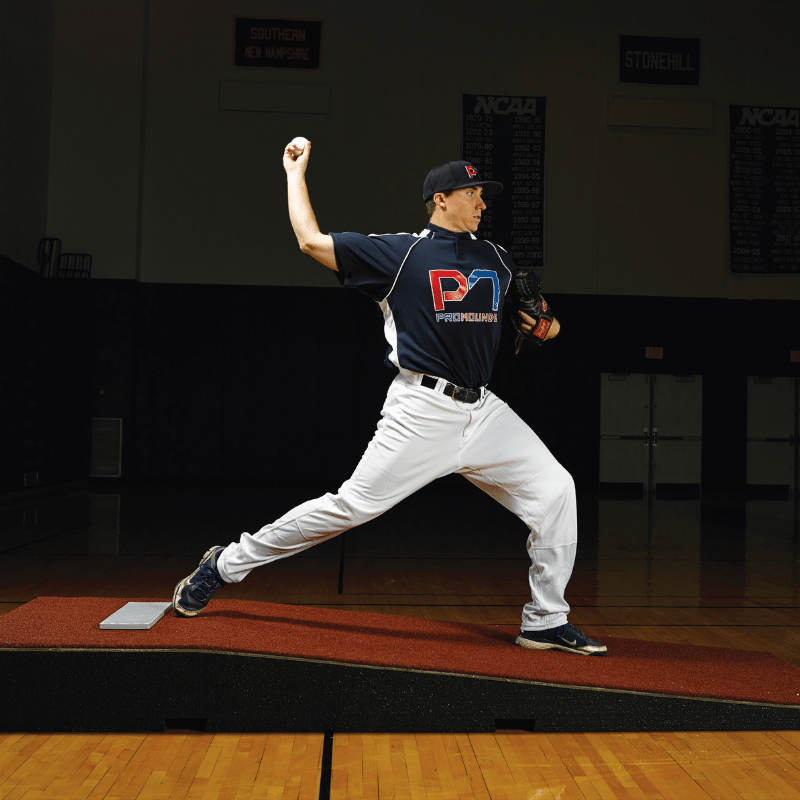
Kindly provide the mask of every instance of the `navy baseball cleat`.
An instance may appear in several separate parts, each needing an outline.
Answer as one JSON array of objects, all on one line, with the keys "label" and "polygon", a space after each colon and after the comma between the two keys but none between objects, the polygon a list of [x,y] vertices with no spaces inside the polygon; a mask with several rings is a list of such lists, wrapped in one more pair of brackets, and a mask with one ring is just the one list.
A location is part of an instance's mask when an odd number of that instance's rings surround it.
[{"label": "navy baseball cleat", "polygon": [[224,582],[216,566],[218,556],[225,548],[221,546],[214,546],[205,553],[197,569],[186,578],[179,582],[175,588],[173,596],[173,608],[177,616],[186,617],[196,616],[205,608],[215,591],[222,586]]},{"label": "navy baseball cleat", "polygon": [[573,653],[594,656],[604,656],[608,653],[606,646],[591,639],[568,623],[559,627],[541,631],[521,632],[516,640],[516,644],[526,648],[542,650],[551,649],[557,649]]}]

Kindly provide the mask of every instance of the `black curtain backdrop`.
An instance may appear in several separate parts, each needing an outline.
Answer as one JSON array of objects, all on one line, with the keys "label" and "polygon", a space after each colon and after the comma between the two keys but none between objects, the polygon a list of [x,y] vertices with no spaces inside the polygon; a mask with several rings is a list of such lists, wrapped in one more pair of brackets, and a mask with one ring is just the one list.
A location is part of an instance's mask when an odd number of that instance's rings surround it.
[{"label": "black curtain backdrop", "polygon": [[[383,319],[375,304],[356,291],[346,289],[145,284],[128,281],[42,279],[3,264],[3,301],[0,397],[3,419],[0,493],[21,491],[23,473],[39,465],[43,485],[88,479],[90,417],[123,418],[123,481],[322,483],[334,489],[350,475],[372,435],[392,373],[384,365]],[[572,474],[581,490],[597,489],[599,465],[600,372],[699,374],[703,376],[703,490],[742,490],[745,481],[746,375],[800,375],[800,364],[789,362],[789,350],[800,349],[797,301],[778,301],[551,294],[547,297],[563,327],[559,336],[537,351],[513,355],[512,334],[506,329],[490,386],[528,422]],[[664,360],[645,359],[647,346],[664,347]]]}]

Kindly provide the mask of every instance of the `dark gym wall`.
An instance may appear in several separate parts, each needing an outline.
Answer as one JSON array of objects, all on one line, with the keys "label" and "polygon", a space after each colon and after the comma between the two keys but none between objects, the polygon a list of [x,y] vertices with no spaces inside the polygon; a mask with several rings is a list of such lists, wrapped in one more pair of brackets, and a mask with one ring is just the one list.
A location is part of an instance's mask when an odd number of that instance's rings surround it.
[{"label": "dark gym wall", "polygon": [[[383,365],[382,317],[374,304],[355,290],[281,287],[223,287],[138,284],[134,282],[91,281],[92,315],[104,337],[102,347],[126,357],[96,366],[92,416],[123,416],[132,403],[125,375],[136,372],[130,439],[122,468],[128,478],[249,482],[323,480],[333,488],[349,476],[372,435],[392,373]],[[788,363],[788,344],[796,336],[797,304],[793,301],[760,301],[755,336],[742,336],[752,320],[752,305],[744,301],[551,294],[549,299],[563,325],[559,337],[538,351],[513,354],[513,335],[506,329],[490,386],[530,423],[585,490],[598,487],[600,372],[699,374],[703,376],[703,486],[710,491],[743,487],[745,479],[746,381],[747,375],[800,375],[800,364]],[[647,346],[664,347],[664,360],[645,359]],[[138,328],[134,353],[130,351],[130,329]]]},{"label": "dark gym wall", "polygon": [[84,481],[89,477],[91,388],[95,336],[92,327],[92,313],[88,281],[44,280],[30,270],[0,256],[0,496],[42,486],[64,485]]},{"label": "dark gym wall", "polygon": [[[25,490],[25,473],[40,471],[39,486],[78,481],[88,478],[90,417],[114,417],[123,419],[122,471],[125,481],[323,482],[333,489],[350,474],[373,432],[391,373],[383,364],[382,318],[374,303],[353,290],[306,287],[252,287],[158,284],[113,280],[46,280],[6,260],[0,262],[2,365],[0,379],[2,494]],[[703,376],[703,487],[711,491],[744,489],[747,375],[800,375],[800,363],[789,363],[789,350],[797,336],[797,302],[552,294],[548,297],[562,323],[562,332],[537,353],[512,354],[512,336],[506,330],[490,386],[530,423],[585,490],[597,488],[600,372],[699,374]],[[664,347],[664,360],[645,359],[647,346]]]}]

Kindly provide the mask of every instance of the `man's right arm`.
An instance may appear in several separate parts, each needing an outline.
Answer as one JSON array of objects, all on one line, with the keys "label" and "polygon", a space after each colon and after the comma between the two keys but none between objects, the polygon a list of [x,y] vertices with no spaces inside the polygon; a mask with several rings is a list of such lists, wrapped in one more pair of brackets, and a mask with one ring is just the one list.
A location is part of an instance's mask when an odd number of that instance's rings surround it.
[{"label": "man's right arm", "polygon": [[332,270],[338,271],[332,237],[321,233],[312,208],[305,180],[305,173],[308,163],[311,145],[309,141],[300,157],[295,160],[291,155],[293,151],[288,145],[285,149],[283,162],[287,175],[288,206],[291,223],[301,250]]}]

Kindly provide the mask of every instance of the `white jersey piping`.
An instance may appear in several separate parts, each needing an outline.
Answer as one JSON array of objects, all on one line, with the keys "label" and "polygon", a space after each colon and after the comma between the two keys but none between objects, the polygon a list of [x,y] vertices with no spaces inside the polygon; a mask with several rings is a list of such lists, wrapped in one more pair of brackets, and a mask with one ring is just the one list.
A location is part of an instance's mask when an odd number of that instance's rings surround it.
[{"label": "white jersey piping", "polygon": [[[490,241],[484,240],[493,247],[497,256],[501,263],[504,267],[509,273],[509,275],[513,277],[513,274],[509,268],[505,264],[505,263],[497,250],[497,246]],[[506,288],[506,294],[508,289],[509,284]]]},{"label": "white jersey piping", "polygon": [[397,272],[394,280],[387,295],[383,298],[382,303],[386,302],[391,294],[394,288],[411,251],[415,246],[421,242],[424,237],[418,236],[416,240],[408,250]]}]

